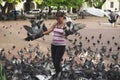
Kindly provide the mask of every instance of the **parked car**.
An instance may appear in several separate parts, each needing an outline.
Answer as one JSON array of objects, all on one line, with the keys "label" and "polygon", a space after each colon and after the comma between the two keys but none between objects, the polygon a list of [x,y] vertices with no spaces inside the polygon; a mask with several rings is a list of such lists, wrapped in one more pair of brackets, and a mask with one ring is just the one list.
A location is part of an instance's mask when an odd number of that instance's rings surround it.
[{"label": "parked car", "polygon": [[42,13],[36,13],[38,14],[32,13],[30,13],[29,11],[24,13],[24,17],[27,19],[40,19],[42,17],[41,14]]},{"label": "parked car", "polygon": [[14,20],[19,19],[17,18],[22,16],[22,14],[20,10],[11,10],[5,15],[6,17],[5,21],[6,20]]},{"label": "parked car", "polygon": [[35,19],[35,15],[31,13],[24,13],[25,18],[30,19]]},{"label": "parked car", "polygon": [[[65,6],[60,6],[59,11],[66,13],[67,13],[67,7]],[[51,10],[52,8],[51,13],[56,13],[58,8],[57,6],[51,6]]]},{"label": "parked car", "polygon": [[20,10],[16,10],[12,10],[8,13],[14,14],[15,11],[16,11],[16,15],[19,16],[23,15],[22,14]]},{"label": "parked car", "polygon": [[51,6],[51,13],[56,13],[57,11],[57,6]]},{"label": "parked car", "polygon": [[31,9],[33,10],[29,11],[29,13],[35,14],[39,14],[41,11],[41,9]]},{"label": "parked car", "polygon": [[60,6],[60,11],[66,13],[67,13],[67,7],[65,6]]},{"label": "parked car", "polygon": [[42,11],[42,13],[48,13],[49,11],[49,7],[45,7]]}]

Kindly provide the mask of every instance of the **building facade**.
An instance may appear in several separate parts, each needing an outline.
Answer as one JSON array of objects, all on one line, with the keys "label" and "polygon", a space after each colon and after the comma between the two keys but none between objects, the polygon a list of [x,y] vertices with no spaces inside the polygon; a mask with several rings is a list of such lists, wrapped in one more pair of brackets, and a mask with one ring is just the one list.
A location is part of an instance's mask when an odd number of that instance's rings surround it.
[{"label": "building facade", "polygon": [[102,7],[103,10],[107,10],[116,11],[120,11],[120,0],[106,0],[106,1]]}]

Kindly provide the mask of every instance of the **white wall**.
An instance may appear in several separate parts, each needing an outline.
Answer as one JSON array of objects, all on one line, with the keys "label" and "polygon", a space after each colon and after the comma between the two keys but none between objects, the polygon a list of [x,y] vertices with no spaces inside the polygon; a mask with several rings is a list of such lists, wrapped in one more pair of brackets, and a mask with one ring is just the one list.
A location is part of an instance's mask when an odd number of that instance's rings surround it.
[{"label": "white wall", "polygon": [[24,2],[22,2],[15,6],[16,8],[16,10],[22,10],[23,8]]},{"label": "white wall", "polygon": [[[16,10],[24,10],[24,3],[27,1],[23,1],[25,2],[22,2],[18,4],[15,6]],[[37,8],[37,4],[36,6],[35,2],[33,2],[35,5],[35,10]]]},{"label": "white wall", "polygon": [[[103,6],[102,9],[105,10],[109,10],[107,9],[114,11],[115,11],[115,7],[116,8],[118,12],[119,10],[119,1],[117,0],[107,0]],[[114,5],[113,8],[110,7],[111,3],[112,1]]]}]

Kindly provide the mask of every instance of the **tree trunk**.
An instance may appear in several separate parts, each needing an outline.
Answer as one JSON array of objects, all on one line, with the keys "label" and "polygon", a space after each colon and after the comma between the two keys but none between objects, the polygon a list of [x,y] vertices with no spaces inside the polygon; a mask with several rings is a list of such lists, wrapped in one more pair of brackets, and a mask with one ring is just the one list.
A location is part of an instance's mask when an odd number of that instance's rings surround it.
[{"label": "tree trunk", "polygon": [[35,8],[35,7],[34,3],[30,2],[25,2],[24,5],[24,12],[30,11],[31,9]]},{"label": "tree trunk", "polygon": [[28,2],[24,3],[24,10],[25,12],[30,11],[30,3],[26,3]]},{"label": "tree trunk", "polygon": [[3,14],[7,13],[6,12],[5,13],[6,9],[7,8],[0,6],[2,13]]},{"label": "tree trunk", "polygon": [[7,10],[8,8],[7,13],[11,11],[9,10],[14,10],[15,8],[15,4],[13,3],[6,3],[7,5]]}]

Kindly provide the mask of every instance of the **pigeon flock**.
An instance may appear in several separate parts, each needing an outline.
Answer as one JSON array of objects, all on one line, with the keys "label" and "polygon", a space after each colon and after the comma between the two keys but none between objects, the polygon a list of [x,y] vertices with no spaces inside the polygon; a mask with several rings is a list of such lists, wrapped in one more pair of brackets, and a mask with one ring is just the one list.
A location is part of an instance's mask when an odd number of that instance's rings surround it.
[{"label": "pigeon flock", "polygon": [[[45,36],[41,34],[46,31],[47,31],[47,28],[45,24],[44,25],[44,20],[42,19],[38,21],[38,22],[34,20],[29,21],[31,22],[31,26],[25,25],[24,24],[24,28],[27,32],[27,37],[24,39],[27,41],[31,41],[39,38]],[[70,21],[71,17],[70,19],[67,19],[69,17],[66,17],[66,26],[67,25],[65,29],[64,28],[66,35],[65,34],[66,37],[75,33],[77,33],[78,30],[85,28],[85,25],[80,23],[73,23],[71,19]]]},{"label": "pigeon flock", "polygon": [[[28,48],[24,48],[24,50],[21,49],[21,50],[16,53],[19,55],[19,58],[14,56],[10,59],[9,60],[6,58],[6,54],[4,48],[1,48],[0,51],[0,61],[4,62],[4,65],[3,65],[5,73],[6,73],[7,80],[119,80],[120,78],[120,66],[118,62],[119,58],[119,53],[111,55],[105,55],[106,48],[104,45],[99,52],[92,51],[90,47],[86,49],[83,49],[82,43],[77,44],[77,39],[74,40],[71,40],[72,45],[70,47],[70,45],[66,48],[66,52],[68,56],[68,58],[63,59],[62,64],[63,69],[60,75],[55,79],[52,78],[52,76],[55,72],[52,62],[50,54],[50,50],[48,47],[47,51],[48,49],[47,53],[42,53],[40,49],[39,50],[39,45],[37,45],[33,48],[30,48],[31,46]],[[114,63],[108,64],[106,67],[105,63],[106,64],[104,59],[106,58],[110,58],[111,56],[114,61]],[[35,55],[33,59],[32,57],[33,53]],[[27,57],[25,56],[26,54],[30,56]],[[13,48],[15,48],[14,45]],[[76,60],[77,59],[79,60]]]},{"label": "pigeon flock", "polygon": [[[63,59],[61,63],[62,67],[62,71],[61,73],[57,78],[53,78],[52,75],[56,73],[55,72],[52,62],[51,55],[51,51],[48,47],[46,53],[44,53],[39,49],[40,45],[36,45],[33,47],[30,43],[29,46],[19,50],[16,54],[18,55],[17,57],[13,55],[12,58],[8,59],[6,55],[7,54],[12,54],[11,51],[6,52],[4,48],[0,48],[0,62],[4,65],[2,65],[6,75],[7,79],[8,80],[120,80],[120,69],[119,58],[120,46],[118,42],[114,42],[114,43],[109,40],[107,40],[106,44],[102,43],[102,39],[104,38],[102,33],[97,36],[98,38],[98,40],[97,41],[92,43],[92,39],[93,40],[97,37],[92,35],[90,37],[86,36],[82,36],[80,32],[78,30],[82,29],[80,28],[82,27],[78,25],[80,24],[72,24],[70,21],[68,25],[72,26],[74,25],[79,27],[76,27],[72,28],[72,31],[76,34],[73,34],[74,38],[70,38],[70,36],[68,36],[67,41],[69,43],[66,47],[66,51],[67,57]],[[81,41],[84,40],[87,44],[91,43],[93,45],[86,48],[84,48],[84,43]],[[101,45],[100,49],[93,50],[91,47],[96,47],[96,45]],[[34,26],[38,25],[39,21],[37,22],[31,21],[32,25]],[[114,53],[113,47],[107,47],[112,44],[113,44],[117,51]],[[14,45],[12,46],[12,50],[16,49],[16,47],[18,46]],[[114,41],[116,38],[117,37],[113,36],[110,38]],[[34,36],[30,34],[34,33],[34,31],[33,31],[30,33],[28,33],[28,36]],[[106,60],[112,60],[112,62],[107,63]],[[67,30],[69,31],[71,28],[68,26]],[[30,38],[25,41],[27,41],[31,40],[31,37],[28,37]],[[47,28],[43,29],[46,30],[47,30]],[[3,36],[6,37],[6,34]],[[44,25],[45,28],[45,24],[41,24]],[[34,39],[36,38],[32,38],[32,40]],[[41,23],[43,23],[42,20]],[[84,28],[83,25],[82,28]],[[108,54],[106,54],[107,52],[108,52]],[[109,54],[109,53],[113,53],[111,54]],[[36,32],[39,33],[41,32]],[[120,40],[120,35],[119,38]]]}]

